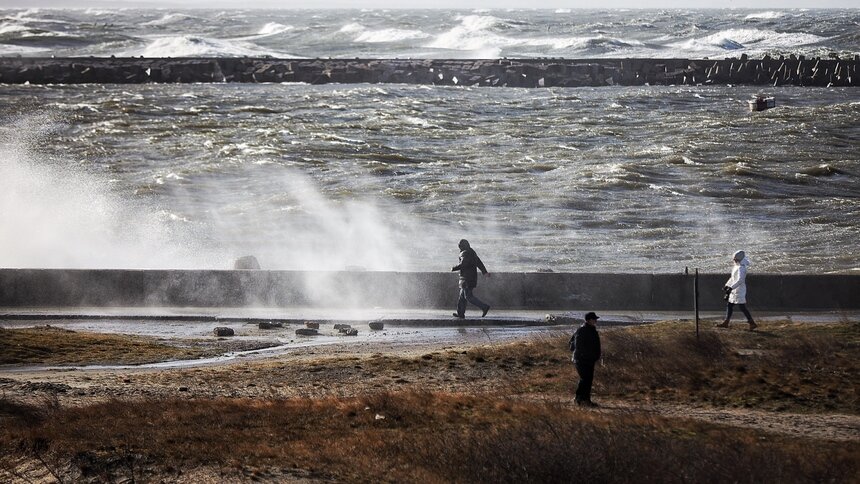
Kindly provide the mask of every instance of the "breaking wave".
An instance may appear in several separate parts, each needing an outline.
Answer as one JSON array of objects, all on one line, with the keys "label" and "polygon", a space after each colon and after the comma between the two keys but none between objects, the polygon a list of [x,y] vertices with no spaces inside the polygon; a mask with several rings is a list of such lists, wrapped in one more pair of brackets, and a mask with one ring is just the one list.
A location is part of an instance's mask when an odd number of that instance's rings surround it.
[{"label": "breaking wave", "polygon": [[670,44],[671,47],[692,51],[710,51],[716,49],[726,50],[751,49],[759,49],[790,48],[795,46],[813,44],[827,39],[818,35],[803,33],[786,33],[769,30],[745,29],[728,29],[703,37]]},{"label": "breaking wave", "polygon": [[131,56],[158,57],[204,57],[227,56],[256,56],[267,55],[284,57],[283,53],[268,51],[254,44],[201,37],[190,35],[183,35],[179,36],[170,36],[158,38],[141,50],[126,54]]},{"label": "breaking wave", "polygon": [[765,12],[753,13],[746,16],[744,20],[769,20],[781,18],[785,15],[783,12],[775,11],[767,11]]}]

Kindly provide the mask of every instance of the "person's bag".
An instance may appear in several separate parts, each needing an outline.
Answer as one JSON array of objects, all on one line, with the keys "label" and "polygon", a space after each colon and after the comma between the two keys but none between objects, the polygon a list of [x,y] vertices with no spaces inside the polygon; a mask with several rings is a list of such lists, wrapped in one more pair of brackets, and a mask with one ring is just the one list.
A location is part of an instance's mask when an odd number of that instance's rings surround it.
[{"label": "person's bag", "polygon": [[733,289],[727,286],[724,286],[723,290],[724,294],[723,299],[724,301],[728,301],[731,293]]}]

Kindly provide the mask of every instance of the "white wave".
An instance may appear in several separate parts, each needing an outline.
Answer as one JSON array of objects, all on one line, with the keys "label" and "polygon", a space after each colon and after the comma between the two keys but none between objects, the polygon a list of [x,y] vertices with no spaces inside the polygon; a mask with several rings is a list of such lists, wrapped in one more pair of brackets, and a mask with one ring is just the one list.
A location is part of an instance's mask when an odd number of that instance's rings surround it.
[{"label": "white wave", "polygon": [[827,39],[813,34],[801,33],[783,33],[770,30],[744,29],[728,29],[705,37],[674,43],[669,46],[686,50],[697,51],[720,49],[725,50],[734,50],[748,48],[754,49],[783,48],[793,47],[820,42]]},{"label": "white wave", "polygon": [[783,12],[775,11],[764,11],[766,12],[753,13],[746,16],[744,20],[757,20],[761,19],[764,20],[777,19],[782,17],[785,15]]},{"label": "white wave", "polygon": [[269,22],[260,29],[257,34],[259,36],[267,36],[276,35],[287,31],[292,29],[294,27],[274,22]]},{"label": "white wave", "polygon": [[0,25],[0,35],[9,33],[20,32],[27,32],[31,30],[31,29],[23,25],[11,22],[2,22]]},{"label": "white wave", "polygon": [[186,22],[195,20],[195,17],[186,14],[176,13],[168,13],[159,18],[159,19],[146,22],[139,24],[142,26],[161,26],[174,24]]},{"label": "white wave", "polygon": [[515,43],[512,39],[493,33],[489,30],[501,23],[499,18],[490,16],[467,15],[469,16],[457,16],[461,23],[448,31],[439,35],[425,47],[458,50],[466,50],[473,51],[477,50],[496,49]]},{"label": "white wave", "polygon": [[390,28],[374,31],[365,31],[358,35],[354,40],[355,42],[376,43],[396,42],[400,41],[421,39],[430,37],[429,35],[419,30],[411,30]]},{"label": "white wave", "polygon": [[556,9],[554,13],[559,14],[568,14],[572,12],[572,10],[568,8],[558,8],[560,9]]},{"label": "white wave", "polygon": [[407,40],[415,40],[429,38],[430,35],[418,30],[390,28],[377,30],[370,30],[358,23],[350,23],[341,27],[338,32],[345,34],[358,34],[353,39],[354,42],[367,43],[378,43],[399,42]]},{"label": "white wave", "polygon": [[36,54],[37,53],[46,52],[50,50],[49,48],[40,48],[20,46],[16,45],[0,44],[0,56],[11,55],[15,55],[19,54],[24,55]]},{"label": "white wave", "polygon": [[564,37],[556,38],[552,37],[525,39],[521,42],[523,45],[534,46],[549,46],[555,49],[568,49],[572,48],[579,49],[599,47],[610,47],[614,48],[621,47],[628,47],[636,45],[644,45],[639,41],[614,38],[601,35],[594,37]]},{"label": "white wave", "polygon": [[128,52],[121,54],[128,56],[161,57],[184,57],[234,55],[239,56],[260,56],[264,55],[285,56],[281,53],[264,50],[254,44],[187,35],[180,36],[169,36],[157,38],[140,51]]},{"label": "white wave", "polygon": [[239,37],[232,39],[237,41],[248,40],[253,40],[260,39],[277,35],[294,29],[294,26],[280,24],[275,22],[269,22],[260,29],[257,34],[247,36]]},{"label": "white wave", "polygon": [[69,24],[70,22],[65,20],[35,17],[40,13],[40,9],[30,9],[25,11],[20,12],[13,16],[7,17],[8,19],[21,22],[25,22],[47,24]]},{"label": "white wave", "polygon": [[365,27],[360,24],[356,23],[350,23],[345,25],[339,29],[339,32],[344,33],[352,33],[364,31]]},{"label": "white wave", "polygon": [[87,8],[84,12],[86,15],[99,16],[109,15],[115,13],[114,11],[104,10],[91,8]]}]

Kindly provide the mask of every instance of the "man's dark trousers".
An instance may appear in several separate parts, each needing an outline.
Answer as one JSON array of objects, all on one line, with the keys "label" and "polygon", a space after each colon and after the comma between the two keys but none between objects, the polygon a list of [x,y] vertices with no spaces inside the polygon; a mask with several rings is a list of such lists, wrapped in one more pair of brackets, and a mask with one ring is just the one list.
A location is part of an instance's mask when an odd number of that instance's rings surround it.
[{"label": "man's dark trousers", "polygon": [[595,365],[595,361],[576,361],[575,366],[580,378],[576,391],[576,402],[591,402],[591,390],[593,381]]}]

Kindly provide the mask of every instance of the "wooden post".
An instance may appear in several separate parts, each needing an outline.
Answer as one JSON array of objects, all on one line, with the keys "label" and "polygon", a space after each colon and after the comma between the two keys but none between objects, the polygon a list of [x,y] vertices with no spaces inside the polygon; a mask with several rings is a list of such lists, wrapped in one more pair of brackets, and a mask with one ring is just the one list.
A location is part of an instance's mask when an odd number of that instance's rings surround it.
[{"label": "wooden post", "polygon": [[696,268],[694,278],[694,306],[695,316],[696,330],[696,334],[697,340],[699,337],[699,276],[698,268]]}]

